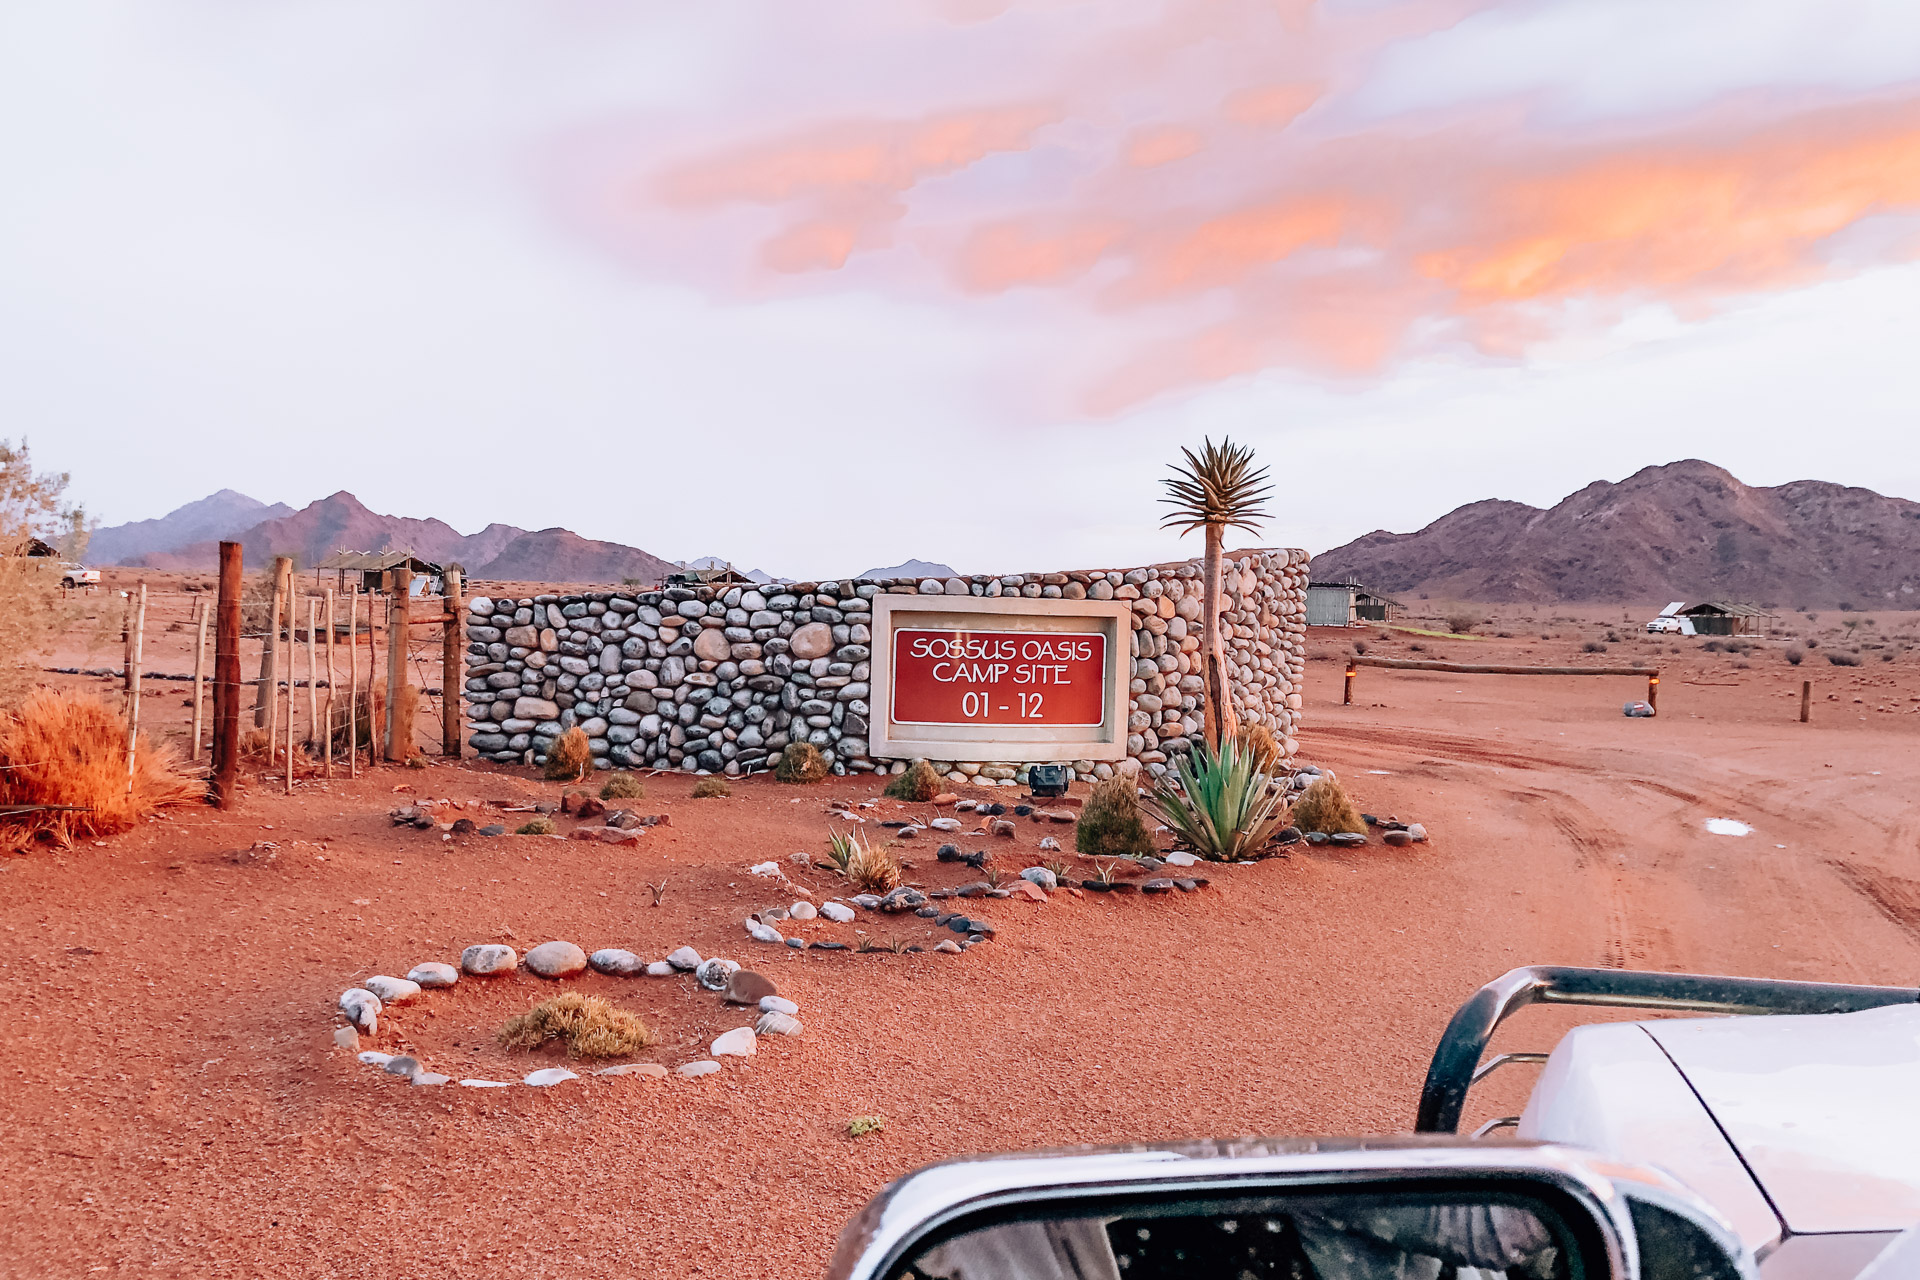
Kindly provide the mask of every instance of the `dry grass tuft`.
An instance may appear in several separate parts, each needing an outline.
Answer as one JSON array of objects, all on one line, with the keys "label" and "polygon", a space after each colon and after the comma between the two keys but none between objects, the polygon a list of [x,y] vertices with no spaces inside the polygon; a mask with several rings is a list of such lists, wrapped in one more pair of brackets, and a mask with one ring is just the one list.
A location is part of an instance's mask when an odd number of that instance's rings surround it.
[{"label": "dry grass tuft", "polygon": [[1155,851],[1152,838],[1143,820],[1137,787],[1133,778],[1118,774],[1096,784],[1080,815],[1075,832],[1076,851],[1084,855],[1099,857],[1150,857]]},{"label": "dry grass tuft", "polygon": [[901,882],[901,868],[892,853],[884,847],[876,847],[856,839],[844,871],[851,884],[862,892],[884,894],[899,886]]},{"label": "dry grass tuft", "polygon": [[629,1054],[657,1043],[657,1035],[637,1016],[613,1006],[605,998],[570,992],[539,1003],[527,1012],[510,1017],[498,1033],[498,1042],[506,1048],[535,1048],[553,1039],[565,1040],[569,1057],[615,1057]]},{"label": "dry grass tuft", "polygon": [[790,743],[784,750],[775,767],[776,780],[788,783],[808,784],[818,782],[829,776],[830,769],[822,753],[811,742],[800,741]]},{"label": "dry grass tuft", "polygon": [[1365,823],[1338,781],[1323,776],[1311,783],[1295,803],[1291,817],[1292,824],[1304,832],[1316,831],[1332,834],[1340,832],[1367,833]]},{"label": "dry grass tuft", "polygon": [[548,751],[544,775],[546,779],[558,781],[577,781],[585,777],[592,766],[591,750],[588,737],[582,729],[576,725],[563,731]]},{"label": "dry grass tuft", "polygon": [[906,801],[923,803],[931,800],[941,792],[942,779],[926,759],[914,760],[906,771],[891,778],[883,793],[887,797]]},{"label": "dry grass tuft", "polygon": [[623,772],[615,772],[600,789],[599,798],[603,800],[632,799],[644,798],[645,790],[641,781],[631,773]]},{"label": "dry grass tuft", "polygon": [[205,785],[175,772],[179,757],[169,748],[141,738],[129,789],[126,722],[120,714],[91,695],[39,689],[0,719],[0,805],[55,805],[80,807],[83,811],[35,811],[0,819],[0,848],[22,849],[38,838],[67,844],[76,838],[94,838],[124,830],[156,809],[202,799]]},{"label": "dry grass tuft", "polygon": [[[1280,746],[1271,731],[1263,724],[1252,724],[1242,727],[1239,736],[1241,745],[1250,754],[1255,771],[1270,777],[1275,775],[1281,756]],[[1363,652],[1364,646],[1355,645]]]},{"label": "dry grass tuft", "polygon": [[726,798],[732,795],[729,783],[723,778],[714,774],[698,779],[691,791],[691,798]]}]

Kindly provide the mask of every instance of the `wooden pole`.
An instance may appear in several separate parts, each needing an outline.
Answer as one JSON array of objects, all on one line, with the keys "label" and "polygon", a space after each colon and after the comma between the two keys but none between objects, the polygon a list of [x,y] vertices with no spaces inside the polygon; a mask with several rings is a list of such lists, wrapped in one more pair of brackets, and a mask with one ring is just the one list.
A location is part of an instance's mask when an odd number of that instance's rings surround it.
[{"label": "wooden pole", "polygon": [[1811,680],[1803,680],[1801,690],[1799,719],[1801,723],[1809,723]]},{"label": "wooden pole", "polygon": [[1346,667],[1344,684],[1343,705],[1351,705],[1354,680],[1357,673],[1357,668],[1351,660]]},{"label": "wooden pole", "polygon": [[308,685],[309,689],[309,731],[308,748],[310,752],[319,741],[319,687],[317,673],[317,631],[320,603],[316,596],[308,596],[307,601],[308,630],[306,648]]},{"label": "wooden pole", "polygon": [[1658,696],[1660,680],[1660,676],[1656,673],[1648,675],[1648,691],[1647,700],[1650,708],[1657,713],[1658,707]]},{"label": "wooden pole", "polygon": [[237,801],[241,674],[240,651],[242,573],[242,545],[234,541],[221,542],[213,690],[212,801],[221,809],[231,809]]},{"label": "wooden pole", "polygon": [[406,667],[411,580],[411,570],[404,564],[392,570],[392,591],[389,608],[386,759],[403,764],[411,754],[412,721],[408,675]]},{"label": "wooden pole", "polygon": [[283,556],[275,558],[273,584],[268,618],[269,622],[261,656],[259,689],[255,705],[255,727],[267,727],[270,758],[274,739],[274,713],[278,704],[277,670],[278,629],[291,577],[291,559]]},{"label": "wooden pole", "polygon": [[208,616],[211,611],[210,603],[203,596],[196,601],[196,631],[192,725],[192,737],[190,761],[197,763],[200,757],[204,724],[203,718]]},{"label": "wooden pole", "polygon": [[144,643],[144,626],[147,603],[147,585],[143,579],[139,584],[132,629],[132,634],[127,671],[129,698],[128,731],[128,763],[127,792],[132,793],[136,762],[141,694],[141,671]]},{"label": "wooden pole", "polygon": [[324,775],[328,780],[332,780],[332,752],[335,693],[337,678],[335,659],[337,614],[336,609],[336,593],[334,589],[327,589],[325,599],[325,614],[327,627],[325,652],[328,675],[328,683],[324,709],[326,724],[323,743]]},{"label": "wooden pole", "polygon": [[347,753],[349,777],[357,777],[358,675],[357,632],[357,606],[359,592],[357,586],[349,595],[348,644],[349,688],[349,739]]},{"label": "wooden pole", "polygon": [[1658,676],[1661,668],[1640,666],[1624,667],[1529,666],[1496,664],[1468,664],[1429,660],[1397,659],[1358,656],[1348,659],[1351,665],[1393,669],[1426,670],[1463,674],[1549,675],[1570,676]]},{"label": "wooden pole", "polygon": [[[381,685],[378,641],[381,631],[374,594],[369,592],[369,666],[368,679],[369,719],[368,763],[370,769],[377,763],[382,751],[385,717],[391,714],[390,704],[381,708],[382,715],[375,715],[376,695]],[[390,646],[392,638],[390,632],[385,637]],[[383,589],[387,581],[383,578]]]},{"label": "wooden pole", "polygon": [[133,591],[122,592],[123,604],[122,646],[123,652],[121,673],[123,684],[123,711],[131,717],[131,694],[133,678],[133,630],[132,625],[135,597]]},{"label": "wooden pole", "polygon": [[[295,666],[298,594],[290,589],[286,603],[286,625],[287,637],[286,660],[285,742],[286,762],[285,782],[288,795],[292,793],[294,785],[294,736]],[[288,581],[291,588],[291,574]]]},{"label": "wooden pole", "polygon": [[445,572],[445,611],[448,616],[443,633],[443,660],[441,704],[443,736],[443,755],[454,760],[461,759],[462,745],[465,641],[463,619],[464,611],[461,572],[458,567],[449,567]]}]

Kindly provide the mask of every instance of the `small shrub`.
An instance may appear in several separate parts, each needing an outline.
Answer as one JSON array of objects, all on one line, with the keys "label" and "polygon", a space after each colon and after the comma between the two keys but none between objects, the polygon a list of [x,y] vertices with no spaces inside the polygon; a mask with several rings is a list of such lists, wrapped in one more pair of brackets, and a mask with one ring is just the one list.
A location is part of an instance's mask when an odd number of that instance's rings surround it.
[{"label": "small shrub", "polygon": [[588,737],[578,725],[564,731],[548,750],[544,775],[547,780],[571,782],[584,778],[592,767],[591,750]]},{"label": "small shrub", "polygon": [[1484,616],[1478,611],[1463,608],[1450,611],[1446,614],[1444,619],[1449,630],[1456,634],[1469,633],[1484,621]]},{"label": "small shrub", "polygon": [[847,1126],[847,1132],[851,1138],[857,1139],[866,1135],[883,1131],[885,1126],[885,1119],[877,1114],[867,1116],[857,1116],[850,1119]]},{"label": "small shrub", "polygon": [[808,741],[790,742],[781,755],[775,767],[775,778],[784,783],[807,784],[818,782],[830,775],[830,768],[820,750]]},{"label": "small shrub", "polygon": [[506,1048],[535,1048],[553,1039],[565,1040],[569,1057],[610,1057],[626,1055],[656,1043],[656,1034],[636,1015],[616,1008],[603,998],[570,992],[539,1003],[527,1012],[510,1017],[498,1032],[498,1042]]},{"label": "small shrub", "polygon": [[1242,728],[1240,732],[1241,745],[1251,753],[1256,770],[1270,777],[1274,776],[1281,757],[1280,747],[1272,732],[1264,725],[1256,723]]},{"label": "small shrub", "polygon": [[1715,639],[1708,639],[1701,647],[1703,652],[1718,652],[1723,651],[1726,647],[1722,641]]},{"label": "small shrub", "polygon": [[1353,649],[1356,655],[1364,656],[1367,651],[1367,644],[1363,641],[1355,641],[1353,645]]},{"label": "small shrub", "polygon": [[1839,651],[1830,651],[1827,655],[1828,660],[1833,666],[1856,667],[1862,664],[1860,658],[1855,654]]},{"label": "small shrub", "polygon": [[0,848],[23,848],[42,836],[63,845],[77,838],[93,838],[123,831],[154,810],[201,798],[205,786],[174,772],[179,759],[173,750],[142,738],[137,749],[131,789],[127,756],[127,725],[122,715],[91,695],[42,689],[29,694],[20,706],[0,719],[0,806],[50,805],[81,806],[87,811],[38,810],[0,818]]},{"label": "small shrub", "polygon": [[856,831],[850,830],[844,833],[834,831],[830,827],[828,836],[829,842],[828,858],[842,874],[846,874],[856,852],[864,841]]},{"label": "small shrub", "polygon": [[886,797],[912,802],[929,802],[941,791],[941,779],[928,760],[914,760],[907,770],[891,778],[883,792]]},{"label": "small shrub", "polygon": [[1077,852],[1089,856],[1149,856],[1154,850],[1152,839],[1142,818],[1137,788],[1133,778],[1123,775],[1115,775],[1096,784],[1076,824],[1075,841]]},{"label": "small shrub", "polygon": [[641,781],[631,773],[623,772],[614,772],[602,787],[599,794],[601,800],[641,799],[645,797],[645,788]]},{"label": "small shrub", "polygon": [[715,775],[709,775],[699,779],[692,788],[691,797],[696,799],[711,798],[724,798],[732,796],[729,783],[722,777]]},{"label": "small shrub", "polygon": [[1809,636],[1802,642],[1807,649],[1811,650],[1818,647],[1820,643],[1818,637]]},{"label": "small shrub", "polygon": [[1605,634],[1604,638],[1607,643],[1619,643],[1621,638],[1617,632],[1610,629]]},{"label": "small shrub", "polygon": [[1065,884],[1070,869],[1067,863],[1059,859],[1051,859],[1038,864],[1054,875],[1056,881]]},{"label": "small shrub", "polygon": [[1416,653],[1422,653],[1426,652],[1425,646],[1420,643],[1413,643],[1408,646],[1410,651]]},{"label": "small shrub", "polygon": [[1322,776],[1314,781],[1301,795],[1292,810],[1292,824],[1303,831],[1317,831],[1326,833],[1353,832],[1364,834],[1368,828],[1338,781]]},{"label": "small shrub", "polygon": [[876,847],[858,840],[846,868],[846,874],[850,883],[862,892],[884,894],[899,886],[901,879],[901,868],[891,852],[883,847]]},{"label": "small shrub", "polygon": [[516,830],[516,835],[531,836],[548,836],[556,834],[556,827],[551,818],[543,815],[537,815],[526,822]]},{"label": "small shrub", "polygon": [[1582,646],[1582,651],[1588,653],[1603,653],[1607,651],[1608,646],[1604,643],[1600,641],[1591,639],[1584,642]]},{"label": "small shrub", "polygon": [[1796,666],[1801,665],[1807,653],[1803,648],[1796,646],[1786,650],[1784,654],[1786,661],[1790,664]]}]

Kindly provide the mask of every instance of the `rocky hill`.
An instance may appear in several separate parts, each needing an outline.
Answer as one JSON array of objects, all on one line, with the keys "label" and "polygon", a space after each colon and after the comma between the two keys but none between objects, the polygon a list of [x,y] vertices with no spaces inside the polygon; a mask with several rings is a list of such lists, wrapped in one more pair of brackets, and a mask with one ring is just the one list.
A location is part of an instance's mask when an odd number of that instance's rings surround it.
[{"label": "rocky hill", "polygon": [[280,554],[307,568],[341,550],[374,552],[407,548],[429,561],[465,565],[470,579],[566,583],[639,581],[658,584],[676,566],[636,547],[588,540],[561,528],[532,532],[498,522],[467,536],[442,521],[384,515],[371,511],[352,494],[342,491],[295,511],[278,504],[271,507],[229,490],[158,518],[96,531],[88,552],[90,562],[176,570],[207,570],[216,566],[218,541],[236,538],[244,544],[246,565],[257,568]]},{"label": "rocky hill", "polygon": [[1617,483],[1595,482],[1546,510],[1511,501],[1487,500],[1463,506],[1414,533],[1374,532],[1313,558],[1313,577],[1319,581],[1353,580],[1387,594],[1493,602],[1633,602],[1727,598],[1783,608],[1920,608],[1920,503],[1821,481],[1803,480],[1768,488],[1747,486],[1723,469],[1695,459],[1645,469]]}]

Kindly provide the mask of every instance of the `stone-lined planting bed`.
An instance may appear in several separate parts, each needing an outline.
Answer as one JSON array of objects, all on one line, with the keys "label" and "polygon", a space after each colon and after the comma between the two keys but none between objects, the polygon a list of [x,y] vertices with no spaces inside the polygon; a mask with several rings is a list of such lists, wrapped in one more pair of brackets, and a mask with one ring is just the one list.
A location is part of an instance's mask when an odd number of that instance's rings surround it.
[{"label": "stone-lined planting bed", "polygon": [[[1072,762],[1080,780],[1106,778],[1118,767],[1164,773],[1172,757],[1191,749],[1200,732],[1201,565],[1198,560],[1136,569],[933,579],[845,580],[770,585],[677,587],[655,592],[603,592],[510,599],[476,596],[469,602],[468,743],[482,758],[503,763],[540,764],[556,736],[575,724],[587,731],[597,768],[644,767],[730,774],[765,768],[791,740],[806,739],[825,752],[836,774],[903,768],[905,762],[874,758],[869,747],[872,600],[879,594],[1129,600],[1133,611],[1127,760]],[[1225,561],[1222,619],[1236,711],[1243,723],[1267,725],[1290,759],[1295,752],[1305,645],[1306,551],[1277,549],[1243,552]],[[1013,762],[933,762],[953,780],[1012,786],[1024,783],[1025,767]]]}]

